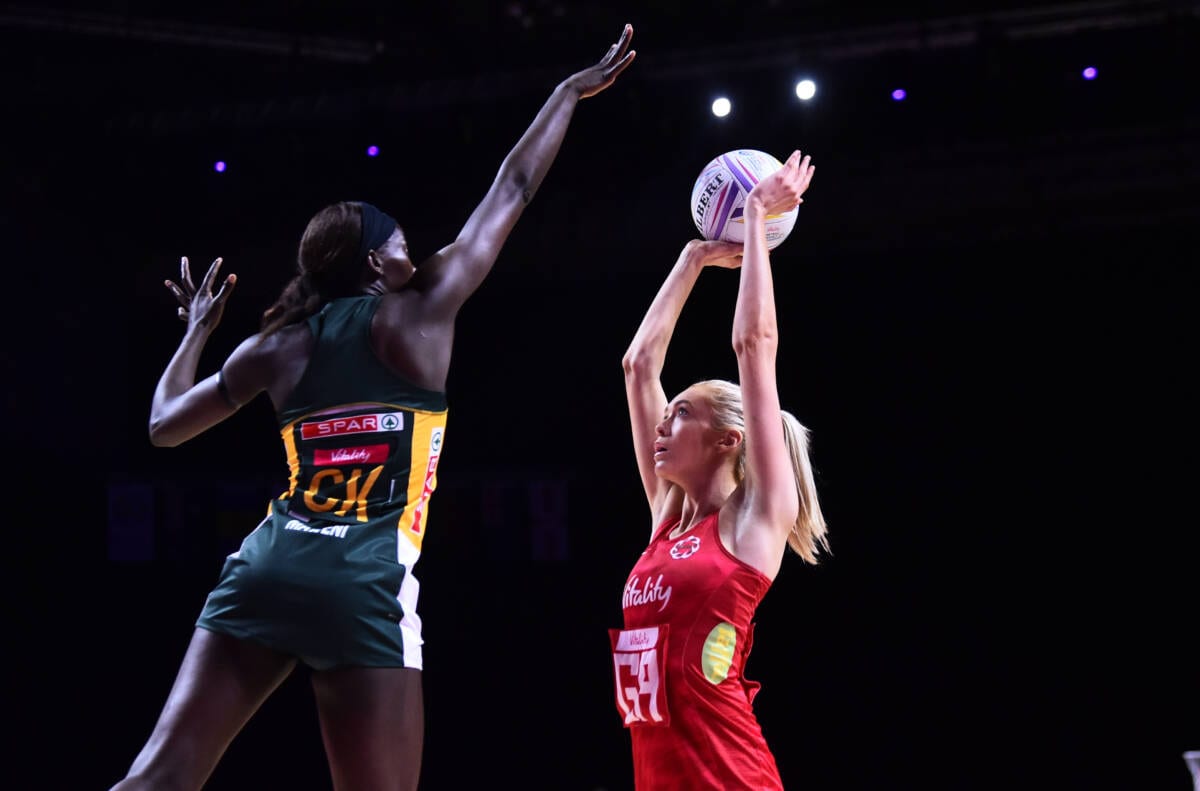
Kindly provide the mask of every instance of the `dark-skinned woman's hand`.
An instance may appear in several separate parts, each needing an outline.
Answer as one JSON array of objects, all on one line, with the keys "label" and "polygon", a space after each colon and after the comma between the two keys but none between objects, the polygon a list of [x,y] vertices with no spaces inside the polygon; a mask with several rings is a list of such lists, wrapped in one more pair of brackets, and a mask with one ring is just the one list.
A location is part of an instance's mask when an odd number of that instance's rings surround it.
[{"label": "dark-skinned woman's hand", "polygon": [[626,24],[618,41],[611,46],[603,58],[595,65],[576,73],[566,80],[566,84],[578,90],[581,98],[586,98],[601,92],[613,84],[618,75],[635,59],[636,51],[628,49],[633,30],[631,25]]},{"label": "dark-skinned woman's hand", "polygon": [[173,293],[180,304],[177,312],[180,319],[187,322],[189,331],[198,327],[210,333],[219,323],[223,314],[224,306],[236,283],[236,274],[227,274],[215,296],[212,292],[213,285],[218,275],[223,258],[215,259],[198,288],[193,283],[188,259],[185,255],[181,260],[180,282],[176,283],[170,280],[165,281],[165,286]]}]

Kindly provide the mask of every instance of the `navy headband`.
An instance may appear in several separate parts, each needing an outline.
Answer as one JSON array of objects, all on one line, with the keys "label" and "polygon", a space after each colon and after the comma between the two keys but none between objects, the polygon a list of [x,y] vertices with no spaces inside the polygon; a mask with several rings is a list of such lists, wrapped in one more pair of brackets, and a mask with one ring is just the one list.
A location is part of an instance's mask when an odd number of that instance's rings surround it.
[{"label": "navy headband", "polygon": [[361,211],[361,234],[359,250],[359,259],[365,261],[368,252],[376,249],[386,242],[395,230],[398,224],[395,219],[370,204],[364,202],[360,203]]}]

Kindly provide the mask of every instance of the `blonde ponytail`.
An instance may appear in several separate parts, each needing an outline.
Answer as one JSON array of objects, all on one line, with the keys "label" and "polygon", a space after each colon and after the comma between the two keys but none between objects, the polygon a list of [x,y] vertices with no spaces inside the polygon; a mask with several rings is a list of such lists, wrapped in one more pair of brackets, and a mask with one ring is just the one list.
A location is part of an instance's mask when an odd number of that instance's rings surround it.
[{"label": "blonde ponytail", "polygon": [[[787,543],[803,560],[811,564],[817,564],[819,551],[830,552],[827,536],[827,526],[821,510],[809,453],[809,430],[787,411],[781,410],[786,445],[790,454],[799,504],[799,514],[789,533]],[[741,389],[737,384],[724,380],[704,380],[695,385],[704,395],[713,411],[713,421],[715,426],[745,431],[744,412]],[[735,480],[740,484],[745,478],[745,443],[743,443],[734,468]]]}]

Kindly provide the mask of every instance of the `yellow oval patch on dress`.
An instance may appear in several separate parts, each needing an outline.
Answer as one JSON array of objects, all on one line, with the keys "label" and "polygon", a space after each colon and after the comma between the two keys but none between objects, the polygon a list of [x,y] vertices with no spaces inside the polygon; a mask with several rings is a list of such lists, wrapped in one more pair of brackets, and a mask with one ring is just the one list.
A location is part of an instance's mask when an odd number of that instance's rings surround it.
[{"label": "yellow oval patch on dress", "polygon": [[710,632],[702,647],[702,670],[705,677],[711,684],[719,684],[727,678],[732,662],[736,647],[736,630],[734,626],[728,623],[723,622],[716,625]]}]

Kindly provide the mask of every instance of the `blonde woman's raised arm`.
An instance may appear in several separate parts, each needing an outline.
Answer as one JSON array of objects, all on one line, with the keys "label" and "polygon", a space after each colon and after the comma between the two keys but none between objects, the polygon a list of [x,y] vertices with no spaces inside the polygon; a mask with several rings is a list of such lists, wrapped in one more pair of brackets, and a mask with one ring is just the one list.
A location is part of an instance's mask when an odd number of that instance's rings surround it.
[{"label": "blonde woman's raised arm", "polygon": [[634,446],[639,472],[651,511],[651,532],[662,518],[670,485],[655,474],[654,443],[658,424],[663,420],[668,401],[661,380],[667,350],[683,306],[691,292],[701,269],[706,266],[736,267],[742,247],[728,243],[693,240],[686,244],[649,307],[622,360]]},{"label": "blonde woman's raised arm", "polygon": [[[776,361],[779,339],[773,281],[764,227],[768,216],[791,210],[800,203],[814,172],[809,158],[795,150],[781,169],[761,180],[749,194],[745,208],[746,238],[731,340],[737,357],[744,406],[746,454],[745,507],[748,519],[743,520],[746,530],[739,530],[739,544],[751,552],[765,552],[764,558],[742,557],[758,567],[779,565],[789,532],[797,517],[799,505],[791,459],[785,440],[776,376]],[[745,531],[765,531],[767,535],[747,536]]]}]

